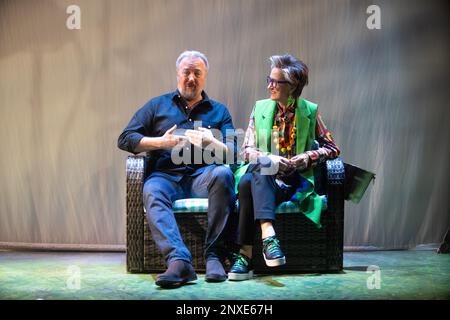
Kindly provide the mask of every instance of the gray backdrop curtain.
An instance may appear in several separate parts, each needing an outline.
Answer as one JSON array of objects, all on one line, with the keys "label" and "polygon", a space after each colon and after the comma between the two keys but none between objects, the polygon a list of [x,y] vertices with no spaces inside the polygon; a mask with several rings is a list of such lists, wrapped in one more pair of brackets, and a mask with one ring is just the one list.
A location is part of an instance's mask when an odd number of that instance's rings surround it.
[{"label": "gray backdrop curtain", "polygon": [[[156,1],[21,0],[0,2],[0,242],[60,243],[67,244],[125,244],[125,161],[127,154],[116,148],[117,137],[135,111],[152,97],[176,89],[175,60],[184,49],[197,49],[207,54],[211,64],[206,93],[229,106],[236,127],[245,129],[250,112],[255,100],[267,97],[265,78],[269,71],[268,57],[273,54],[289,52],[305,61],[310,68],[310,82],[302,96],[319,104],[320,111],[341,149],[344,160],[376,173],[377,177],[360,204],[346,203],[345,245],[402,248],[441,241],[450,224],[449,203],[449,69],[449,8],[448,1],[246,0],[164,0]],[[81,8],[81,30],[66,29],[66,7],[75,3]],[[367,7],[376,3],[381,9],[381,30],[370,30],[366,27]]]}]

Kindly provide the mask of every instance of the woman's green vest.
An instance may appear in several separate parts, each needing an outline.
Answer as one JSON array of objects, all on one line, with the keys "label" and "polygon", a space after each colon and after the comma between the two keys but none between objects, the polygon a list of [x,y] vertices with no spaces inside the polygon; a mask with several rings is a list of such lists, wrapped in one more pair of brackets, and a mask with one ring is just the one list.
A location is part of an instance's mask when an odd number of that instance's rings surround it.
[{"label": "woman's green vest", "polygon": [[[311,149],[315,138],[315,132],[317,105],[302,98],[298,98],[295,113],[297,127],[296,148],[296,155]],[[271,153],[272,137],[272,130],[276,108],[276,102],[270,99],[264,99],[256,102],[254,109],[256,140],[256,147],[261,151]],[[309,186],[304,191],[295,193],[295,197],[302,212],[320,228],[320,216],[322,208],[322,199],[314,192],[314,179],[313,170],[310,169],[300,174],[309,182]],[[247,172],[248,164],[243,164],[235,171],[236,193],[238,192],[238,186],[240,178]]]}]

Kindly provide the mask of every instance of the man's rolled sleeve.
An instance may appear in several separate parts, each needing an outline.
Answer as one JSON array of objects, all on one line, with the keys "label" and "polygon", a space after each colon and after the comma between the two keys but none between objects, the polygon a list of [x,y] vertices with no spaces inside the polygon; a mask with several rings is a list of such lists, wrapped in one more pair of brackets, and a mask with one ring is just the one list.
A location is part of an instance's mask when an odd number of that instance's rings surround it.
[{"label": "man's rolled sleeve", "polygon": [[146,136],[136,132],[123,132],[120,136],[118,140],[118,147],[123,150],[132,153],[136,154],[139,153],[134,151],[142,138]]},{"label": "man's rolled sleeve", "polygon": [[148,135],[146,128],[143,124],[145,120],[143,118],[143,113],[138,111],[132,118],[127,126],[124,130],[120,135],[118,139],[118,147],[123,150],[135,154],[140,152],[135,152],[136,148],[143,137]]}]

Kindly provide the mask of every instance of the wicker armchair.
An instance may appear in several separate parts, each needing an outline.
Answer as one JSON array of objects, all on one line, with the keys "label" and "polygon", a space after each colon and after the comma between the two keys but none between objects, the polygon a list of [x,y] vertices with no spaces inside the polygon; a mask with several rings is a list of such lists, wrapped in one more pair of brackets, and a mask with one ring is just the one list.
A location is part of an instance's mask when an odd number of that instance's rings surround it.
[{"label": "wicker armchair", "polygon": [[[254,254],[255,271],[260,273],[319,272],[340,272],[343,267],[343,233],[344,211],[344,164],[339,157],[317,166],[314,171],[316,183],[316,190],[318,194],[326,195],[327,203],[327,209],[322,214],[321,222],[323,227],[319,229],[301,213],[281,209],[290,207],[284,203],[280,205],[275,223],[276,231],[287,260],[286,265],[276,268],[266,268],[262,255],[261,241],[255,241]],[[138,273],[163,272],[166,268],[164,259],[152,239],[143,208],[142,192],[144,180],[148,173],[145,166],[146,162],[144,156],[129,156],[127,160],[127,174],[126,178],[127,192],[126,208],[127,214],[127,272]],[[205,270],[205,263],[203,257],[205,230],[207,225],[207,216],[204,210],[186,208],[174,210],[178,224],[183,240],[192,253],[194,269],[201,272]],[[256,238],[261,239],[259,227]]]}]

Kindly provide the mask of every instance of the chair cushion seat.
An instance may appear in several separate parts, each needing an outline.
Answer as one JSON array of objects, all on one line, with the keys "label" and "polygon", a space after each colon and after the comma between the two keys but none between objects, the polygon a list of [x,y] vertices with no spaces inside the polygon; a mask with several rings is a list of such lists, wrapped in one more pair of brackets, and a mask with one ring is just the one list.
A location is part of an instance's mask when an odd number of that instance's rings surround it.
[{"label": "chair cushion seat", "polygon": [[207,212],[208,208],[208,199],[206,198],[185,198],[187,199],[182,199],[176,200],[173,204],[173,211],[176,212]]},{"label": "chair cushion seat", "polygon": [[[178,213],[183,212],[189,213],[192,212],[207,212],[208,208],[208,198],[187,198],[185,199],[180,199],[175,201],[173,205],[173,211]],[[287,201],[282,203],[277,207],[276,212],[277,214],[288,213],[293,213],[301,211],[298,205],[290,201]],[[321,196],[324,208],[325,211],[327,200],[325,195]],[[238,202],[235,204],[238,205]]]}]

